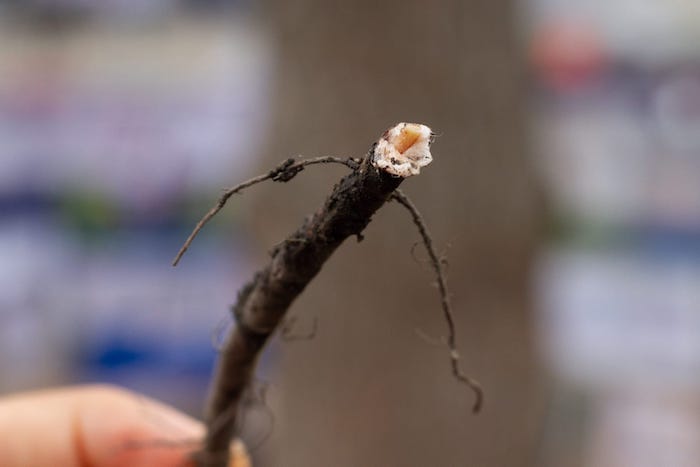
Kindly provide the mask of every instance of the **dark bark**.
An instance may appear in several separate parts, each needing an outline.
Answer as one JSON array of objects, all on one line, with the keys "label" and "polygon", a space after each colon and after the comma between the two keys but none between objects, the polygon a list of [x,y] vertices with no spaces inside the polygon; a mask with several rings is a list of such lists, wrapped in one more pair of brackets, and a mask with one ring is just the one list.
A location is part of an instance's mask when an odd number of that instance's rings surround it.
[{"label": "dark bark", "polygon": [[207,414],[207,432],[203,449],[195,456],[199,466],[227,466],[229,444],[234,434],[239,400],[250,382],[261,349],[280,324],[290,305],[319,271],[337,247],[347,238],[354,235],[359,238],[372,216],[388,199],[403,180],[375,168],[371,163],[372,150],[358,166],[337,184],[321,209],[306,219],[302,226],[274,249],[270,263],[252,279],[239,293],[237,302],[232,310],[237,324],[221,352]]}]

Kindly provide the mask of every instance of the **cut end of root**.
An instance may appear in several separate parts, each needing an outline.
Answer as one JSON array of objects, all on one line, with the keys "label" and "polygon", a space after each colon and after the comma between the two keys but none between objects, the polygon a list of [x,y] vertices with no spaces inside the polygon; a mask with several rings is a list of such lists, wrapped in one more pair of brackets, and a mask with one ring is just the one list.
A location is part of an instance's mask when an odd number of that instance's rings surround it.
[{"label": "cut end of root", "polygon": [[396,176],[404,178],[419,174],[420,168],[429,164],[432,160],[430,149],[431,138],[433,134],[428,126],[415,123],[399,123],[386,131],[380,139],[375,148],[372,162],[374,166]]}]

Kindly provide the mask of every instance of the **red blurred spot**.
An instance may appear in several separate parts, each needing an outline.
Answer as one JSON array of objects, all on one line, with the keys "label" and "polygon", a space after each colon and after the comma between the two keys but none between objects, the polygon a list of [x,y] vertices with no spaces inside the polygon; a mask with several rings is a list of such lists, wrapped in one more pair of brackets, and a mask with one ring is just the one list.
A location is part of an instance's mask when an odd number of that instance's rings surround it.
[{"label": "red blurred spot", "polygon": [[596,78],[605,66],[605,56],[602,43],[594,28],[579,21],[563,20],[558,20],[545,25],[539,28],[532,39],[530,50],[530,60],[539,77],[547,84],[559,90],[569,91],[587,84]]}]

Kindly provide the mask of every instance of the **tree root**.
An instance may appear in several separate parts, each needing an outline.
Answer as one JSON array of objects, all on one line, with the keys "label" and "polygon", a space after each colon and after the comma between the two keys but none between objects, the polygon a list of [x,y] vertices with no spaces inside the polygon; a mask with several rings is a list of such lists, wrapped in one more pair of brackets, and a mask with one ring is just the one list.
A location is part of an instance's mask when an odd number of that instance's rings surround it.
[{"label": "tree root", "polygon": [[476,395],[475,412],[482,406],[482,391],[478,383],[465,375],[460,368],[456,344],[455,327],[442,263],[436,254],[424,221],[411,201],[397,189],[405,177],[418,174],[420,167],[433,160],[428,149],[433,136],[429,128],[422,125],[401,123],[389,129],[362,160],[325,157],[298,161],[288,159],[267,174],[256,177],[226,190],[215,205],[199,222],[173,261],[175,266],[203,226],[220,211],[231,196],[249,187],[267,180],[287,182],[307,166],[324,163],[340,163],[352,169],[351,173],[340,180],[321,208],[305,220],[301,227],[273,249],[269,264],[238,292],[237,303],[231,308],[236,324],[221,351],[206,414],[207,433],[201,450],[195,454],[195,460],[200,467],[222,467],[227,465],[229,444],[235,433],[239,408],[244,392],[251,382],[256,362],[264,345],[282,323],[288,308],[320,270],[327,259],[346,238],[355,236],[360,239],[373,214],[389,200],[396,200],[410,212],[422,238],[437,278],[443,313],[448,325],[448,344],[453,375],[472,389]]}]

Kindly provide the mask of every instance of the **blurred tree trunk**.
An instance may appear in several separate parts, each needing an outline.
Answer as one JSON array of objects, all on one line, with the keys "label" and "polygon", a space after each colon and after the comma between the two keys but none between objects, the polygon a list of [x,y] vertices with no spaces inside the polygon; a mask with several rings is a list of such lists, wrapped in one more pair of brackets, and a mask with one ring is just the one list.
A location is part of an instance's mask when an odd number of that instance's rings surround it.
[{"label": "blurred tree trunk", "polygon": [[[347,242],[292,309],[301,330],[318,315],[320,328],[314,340],[281,344],[281,374],[277,380],[274,465],[287,467],[402,466],[535,466],[535,443],[538,427],[537,371],[533,356],[529,295],[529,270],[539,233],[541,209],[528,154],[524,118],[524,76],[517,50],[513,2],[494,0],[468,2],[423,0],[330,2],[321,0],[267,1],[264,10],[277,52],[273,114],[263,167],[268,167],[291,155],[362,155],[385,128],[401,120],[425,123],[440,135],[433,147],[434,161],[420,176],[406,181],[404,189],[423,212],[439,245],[445,245],[450,260],[449,277],[459,328],[460,347],[465,370],[485,384],[486,410],[478,416],[471,416],[472,392],[452,379],[445,348],[437,348],[416,337],[415,327],[436,338],[446,332],[429,269],[411,257],[410,248],[419,238],[406,212],[391,204],[379,212],[367,230],[364,243]],[[262,248],[269,247],[297,226],[303,216],[317,208],[343,169],[311,168],[289,184],[264,190],[254,203],[255,229]]]}]

